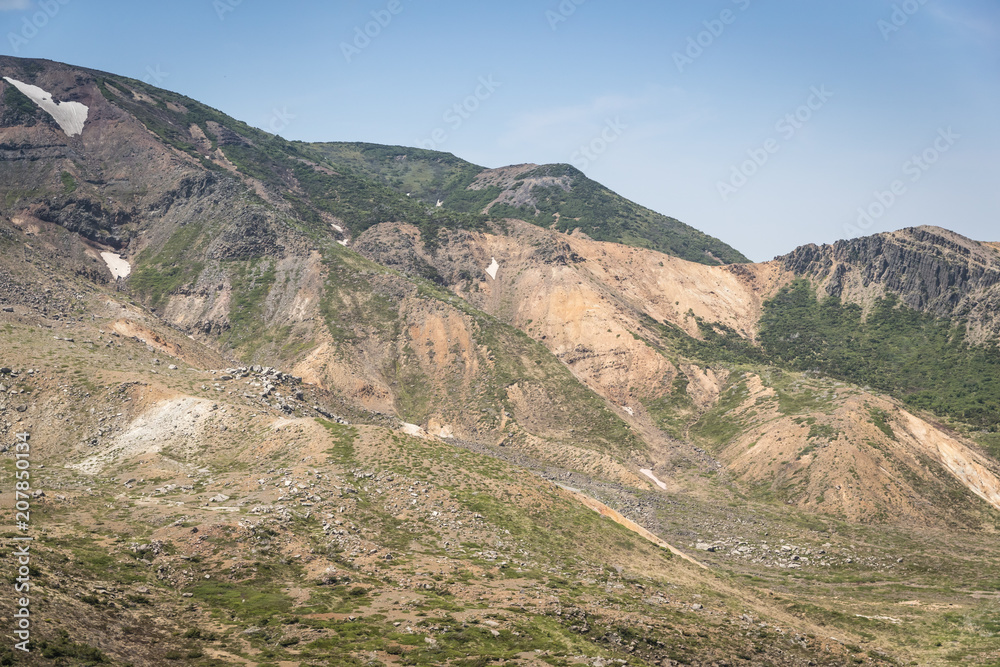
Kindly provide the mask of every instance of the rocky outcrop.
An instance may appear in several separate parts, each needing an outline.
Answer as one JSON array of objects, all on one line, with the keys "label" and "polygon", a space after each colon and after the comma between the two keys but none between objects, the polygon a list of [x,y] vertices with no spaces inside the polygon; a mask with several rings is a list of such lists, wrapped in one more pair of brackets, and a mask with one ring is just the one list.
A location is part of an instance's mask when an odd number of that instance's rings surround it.
[{"label": "rocky outcrop", "polygon": [[1000,303],[1000,253],[993,247],[937,227],[918,227],[820,246],[810,245],[804,246],[777,260],[786,271],[815,280],[828,295],[863,304],[886,294],[896,295],[909,307],[943,317],[968,319],[972,331],[982,334],[1000,332],[1000,319],[996,316]]},{"label": "rocky outcrop", "polygon": [[34,215],[41,220],[54,223],[89,240],[121,250],[126,240],[122,228],[131,222],[134,217],[133,212],[121,210],[106,209],[91,199],[74,198],[65,200],[50,199]]}]

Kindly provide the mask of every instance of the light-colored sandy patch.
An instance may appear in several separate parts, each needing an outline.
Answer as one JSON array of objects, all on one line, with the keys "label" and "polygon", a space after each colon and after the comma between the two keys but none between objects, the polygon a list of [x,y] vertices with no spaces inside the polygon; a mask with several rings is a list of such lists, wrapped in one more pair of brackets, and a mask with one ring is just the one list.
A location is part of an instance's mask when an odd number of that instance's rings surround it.
[{"label": "light-colored sandy patch", "polygon": [[180,355],[180,349],[177,345],[170,343],[153,331],[129,319],[120,319],[111,326],[112,331],[120,335],[134,338],[158,351],[175,357]]},{"label": "light-colored sandy patch", "polygon": [[66,466],[91,475],[99,473],[107,465],[118,461],[161,452],[164,447],[175,445],[192,446],[200,435],[202,421],[211,411],[212,402],[192,397],[179,397],[160,402],[131,422],[122,434],[114,438],[99,451],[77,464],[70,464]]},{"label": "light-colored sandy patch", "polygon": [[454,430],[452,425],[448,424],[444,424],[433,418],[429,420],[427,430],[430,435],[441,438],[448,439],[454,438]]},{"label": "light-colored sandy patch", "polygon": [[972,492],[983,499],[995,508],[1000,510],[1000,478],[986,466],[986,461],[977,455],[972,449],[933,426],[904,410],[899,411],[905,427],[914,438],[917,445],[923,448],[925,452],[940,463]]},{"label": "light-colored sandy patch", "polygon": [[192,123],[189,127],[189,133],[197,146],[206,152],[211,151],[212,145],[211,141],[200,127],[196,124]]},{"label": "light-colored sandy patch", "polygon": [[109,252],[101,252],[100,255],[107,265],[112,274],[116,278],[127,278],[131,272],[131,267],[130,263],[118,254]]},{"label": "light-colored sandy patch", "polygon": [[4,80],[13,85],[20,91],[51,116],[57,123],[67,136],[71,137],[82,134],[90,109],[85,105],[77,102],[58,102],[54,101],[51,94],[39,87],[12,79],[4,76]]},{"label": "light-colored sandy patch", "polygon": [[423,428],[417,425],[406,423],[402,423],[401,431],[407,435],[423,438],[427,438],[428,434]]}]

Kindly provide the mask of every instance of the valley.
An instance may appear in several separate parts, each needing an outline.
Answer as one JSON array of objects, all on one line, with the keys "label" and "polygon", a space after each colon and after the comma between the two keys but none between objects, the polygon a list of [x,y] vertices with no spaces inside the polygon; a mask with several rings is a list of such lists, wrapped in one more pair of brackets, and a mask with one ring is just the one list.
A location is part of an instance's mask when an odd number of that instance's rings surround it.
[{"label": "valley", "polygon": [[[1000,249],[932,226],[803,249],[756,265],[722,242],[616,195],[565,164],[485,169],[443,153],[387,145],[287,142],[180,95],[123,77],[51,62],[0,57],[0,74],[89,109],[81,131],[70,135],[12,84],[0,90],[0,424],[4,480],[14,481],[16,433],[31,434],[32,654],[0,645],[0,665],[374,665],[992,665],[1000,662],[1000,460],[996,302],[1000,293]],[[0,635],[13,639],[14,593],[1,592]],[[24,533],[12,523],[0,532],[8,548]],[[14,507],[15,490],[3,482],[0,503]]]}]

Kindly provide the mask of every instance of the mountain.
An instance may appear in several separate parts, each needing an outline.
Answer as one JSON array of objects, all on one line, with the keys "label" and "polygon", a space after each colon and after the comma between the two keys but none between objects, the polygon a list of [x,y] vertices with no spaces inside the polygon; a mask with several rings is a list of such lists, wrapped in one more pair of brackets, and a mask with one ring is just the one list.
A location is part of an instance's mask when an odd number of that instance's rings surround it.
[{"label": "mountain", "polygon": [[526,220],[540,226],[568,233],[582,233],[594,239],[651,249],[703,264],[748,263],[748,259],[733,248],[681,222],[635,204],[588,178],[576,168],[565,164],[547,165],[525,164],[490,170],[468,163],[449,154],[419,149],[358,143],[325,143],[310,145],[334,164],[350,168],[410,196],[441,204],[448,209],[503,218],[508,217]]},{"label": "mountain", "polygon": [[[1,484],[0,503],[30,505],[27,527],[9,527],[6,539],[31,535],[31,654],[0,647],[0,664],[385,665],[800,665],[995,664],[1000,657],[994,564],[1000,531],[1000,448],[996,419],[1000,371],[995,314],[997,246],[925,227],[799,250],[755,265],[724,244],[621,198],[566,165],[524,165],[489,171],[443,153],[368,144],[304,144],[267,134],[186,97],[127,78],[63,64],[3,57],[0,66],[0,407],[6,477],[14,484],[19,439],[30,443],[30,475],[21,488]],[[0,595],[0,615],[13,624],[16,600]]]}]

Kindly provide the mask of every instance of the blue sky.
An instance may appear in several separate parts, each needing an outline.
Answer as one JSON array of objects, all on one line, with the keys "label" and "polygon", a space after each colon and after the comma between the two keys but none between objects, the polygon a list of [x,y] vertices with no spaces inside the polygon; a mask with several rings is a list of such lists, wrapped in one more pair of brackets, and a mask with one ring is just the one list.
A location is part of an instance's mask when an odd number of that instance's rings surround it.
[{"label": "blue sky", "polygon": [[766,260],[799,246],[924,224],[940,225],[981,240],[1000,241],[1000,7],[995,0],[714,0],[696,3],[593,0],[438,0],[355,0],[267,3],[257,0],[179,0],[151,3],[110,0],[0,0],[1,53],[63,61],[131,76],[191,96],[251,124],[303,141],[352,140],[435,147],[491,168],[521,162],[568,162],[625,196],[721,238],[756,260]]}]

